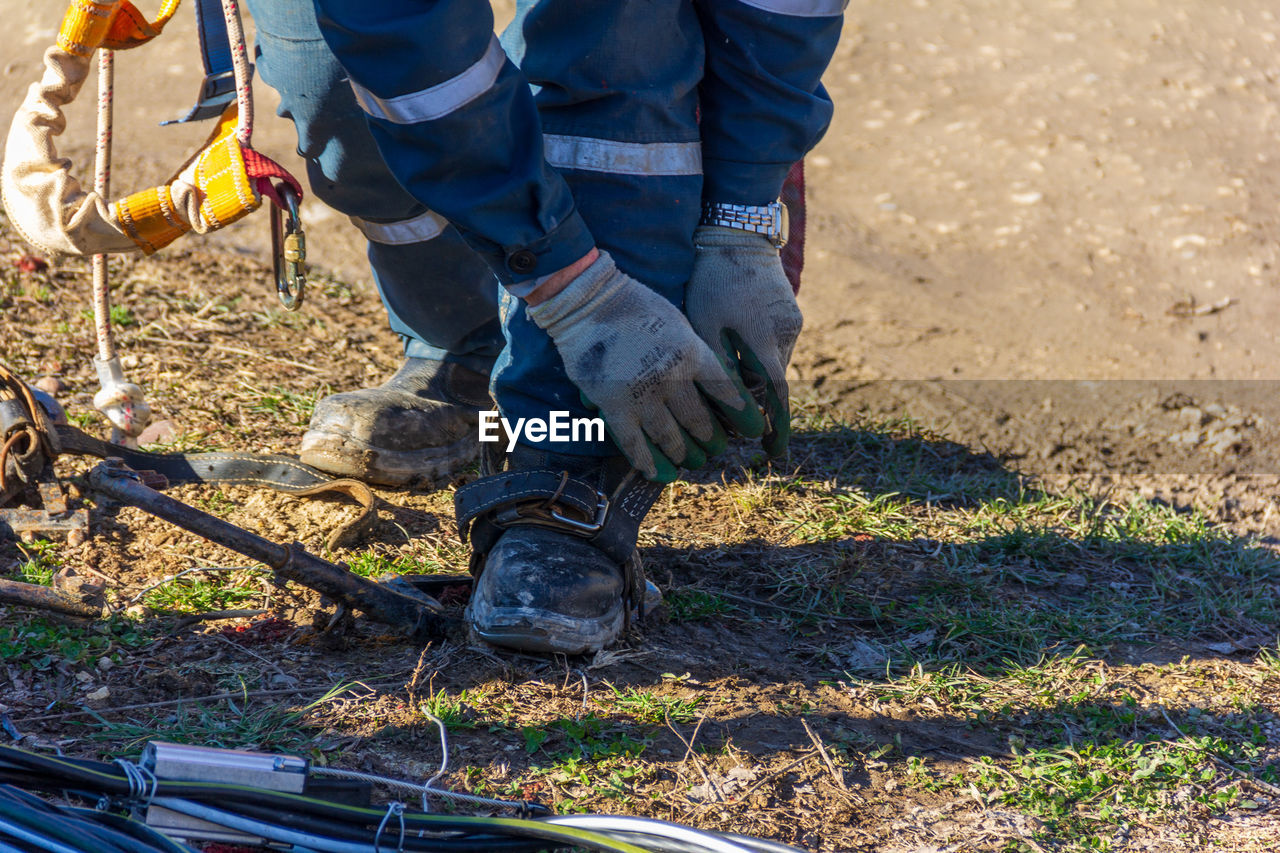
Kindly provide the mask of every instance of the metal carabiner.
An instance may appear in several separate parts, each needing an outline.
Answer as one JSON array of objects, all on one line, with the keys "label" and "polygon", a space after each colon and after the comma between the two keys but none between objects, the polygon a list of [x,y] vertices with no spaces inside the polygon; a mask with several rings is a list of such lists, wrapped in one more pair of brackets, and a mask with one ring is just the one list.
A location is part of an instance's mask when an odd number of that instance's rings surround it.
[{"label": "metal carabiner", "polygon": [[297,193],[286,183],[279,183],[276,189],[287,207],[283,211],[276,205],[271,205],[271,231],[274,275],[277,294],[283,306],[289,311],[297,311],[303,303],[306,283],[306,244],[299,214],[299,199]]}]

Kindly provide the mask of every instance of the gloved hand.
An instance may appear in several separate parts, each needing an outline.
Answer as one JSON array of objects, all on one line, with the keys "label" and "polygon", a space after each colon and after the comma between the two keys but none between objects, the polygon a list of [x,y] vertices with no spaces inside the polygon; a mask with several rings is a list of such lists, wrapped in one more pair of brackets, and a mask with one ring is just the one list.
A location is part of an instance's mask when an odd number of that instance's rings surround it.
[{"label": "gloved hand", "polygon": [[564,362],[568,377],[600,414],[623,455],[650,480],[674,481],[678,464],[695,469],[724,448],[727,439],[712,410],[742,434],[760,436],[764,430],[764,420],[744,386],[727,372],[677,308],[652,290],[618,270],[609,254],[604,253],[561,291],[538,305],[527,306],[528,316],[549,333]]},{"label": "gloved hand", "polygon": [[731,365],[751,390],[762,395],[768,425],[763,440],[764,449],[773,457],[785,453],[790,437],[789,398],[785,372],[804,321],[790,284],[785,275],[778,251],[764,235],[726,227],[702,226],[694,232],[696,256],[686,295],[686,313],[692,327],[724,363]]}]

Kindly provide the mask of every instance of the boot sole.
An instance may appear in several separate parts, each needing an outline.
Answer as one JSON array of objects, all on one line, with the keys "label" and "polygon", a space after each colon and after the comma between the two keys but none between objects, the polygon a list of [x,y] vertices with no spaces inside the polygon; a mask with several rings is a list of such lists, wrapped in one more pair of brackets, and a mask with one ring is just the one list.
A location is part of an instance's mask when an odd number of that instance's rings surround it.
[{"label": "boot sole", "polygon": [[299,455],[302,462],[327,473],[385,486],[437,489],[448,485],[469,465],[479,457],[479,441],[473,436],[467,436],[449,445],[428,448],[418,451],[397,451],[373,447],[344,435],[309,429],[303,436]]},{"label": "boot sole", "polygon": [[573,655],[597,651],[614,642],[621,634],[625,623],[623,606],[621,602],[607,614],[597,619],[576,619],[552,612],[527,608],[493,607],[473,599],[466,612],[472,633],[486,643],[525,652],[566,654]]}]

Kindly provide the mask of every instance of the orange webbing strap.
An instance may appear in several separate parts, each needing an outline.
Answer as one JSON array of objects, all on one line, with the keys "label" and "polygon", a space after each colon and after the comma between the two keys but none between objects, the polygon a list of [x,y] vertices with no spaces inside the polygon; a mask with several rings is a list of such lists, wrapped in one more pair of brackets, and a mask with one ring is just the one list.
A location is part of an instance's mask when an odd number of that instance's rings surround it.
[{"label": "orange webbing strap", "polygon": [[170,190],[167,185],[136,192],[118,201],[113,205],[117,221],[128,237],[148,255],[152,254],[192,229],[190,225],[174,216]]},{"label": "orange webbing strap", "polygon": [[150,22],[129,0],[71,0],[61,24],[57,38],[57,45],[69,54],[87,58],[99,45],[118,50],[134,47],[145,43],[159,34],[178,8],[180,0],[166,0],[155,20]]},{"label": "orange webbing strap", "polygon": [[120,0],[72,0],[61,23],[57,39],[57,45],[66,52],[79,57],[89,57],[102,42],[118,9]]},{"label": "orange webbing strap", "polygon": [[155,19],[149,22],[143,14],[128,0],[120,0],[120,7],[103,42],[104,47],[116,50],[124,50],[144,44],[160,34],[179,6],[180,0],[166,0]]}]

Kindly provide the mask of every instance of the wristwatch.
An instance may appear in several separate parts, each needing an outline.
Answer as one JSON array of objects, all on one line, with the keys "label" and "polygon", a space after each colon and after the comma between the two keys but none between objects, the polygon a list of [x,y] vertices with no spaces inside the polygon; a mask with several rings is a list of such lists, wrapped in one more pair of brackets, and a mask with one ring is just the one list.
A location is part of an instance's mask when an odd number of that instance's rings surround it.
[{"label": "wristwatch", "polygon": [[767,205],[745,205],[726,203],[704,202],[700,225],[727,227],[760,234],[768,237],[776,248],[781,249],[787,241],[789,223],[787,206],[780,201],[776,201]]}]

